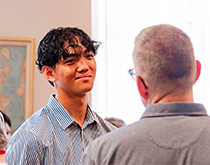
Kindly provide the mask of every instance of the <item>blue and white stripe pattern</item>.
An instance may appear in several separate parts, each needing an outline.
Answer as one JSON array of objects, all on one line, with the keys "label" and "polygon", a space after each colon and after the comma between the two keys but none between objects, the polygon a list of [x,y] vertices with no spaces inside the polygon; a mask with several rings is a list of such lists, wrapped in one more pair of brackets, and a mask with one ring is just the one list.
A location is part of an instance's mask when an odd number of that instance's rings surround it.
[{"label": "blue and white stripe pattern", "polygon": [[44,164],[53,164],[60,165],[58,164],[79,165],[81,162],[81,157],[85,147],[90,143],[96,138],[110,131],[115,129],[115,127],[105,121],[94,112],[88,107],[87,112],[86,118],[84,124],[82,128],[75,121],[62,105],[52,95],[49,100],[48,104],[40,110],[32,115],[28,120],[23,123],[20,127],[13,135],[10,141],[6,154],[6,158],[7,164],[12,165],[37,164],[35,165]]}]

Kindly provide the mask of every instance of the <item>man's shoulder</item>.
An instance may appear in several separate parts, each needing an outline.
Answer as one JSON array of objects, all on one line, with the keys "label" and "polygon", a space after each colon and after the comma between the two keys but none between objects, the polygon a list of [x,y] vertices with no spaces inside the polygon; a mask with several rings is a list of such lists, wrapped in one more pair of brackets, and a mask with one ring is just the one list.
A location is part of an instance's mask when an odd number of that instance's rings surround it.
[{"label": "man's shoulder", "polygon": [[45,106],[45,107],[44,107],[36,112],[23,123],[15,132],[13,136],[13,137],[17,136],[17,137],[23,134],[25,135],[23,136],[39,136],[43,131],[41,130],[47,130],[49,131],[52,124],[52,120],[50,120],[50,116],[52,116],[51,112]]},{"label": "man's shoulder", "polygon": [[45,136],[41,136],[40,131],[40,130],[44,128],[41,124],[43,124],[39,121],[42,121],[42,110],[40,110],[36,112],[29,118],[15,131],[10,140],[7,150],[6,155],[6,159],[9,165],[10,164],[24,164],[23,162],[30,159],[31,160],[36,160],[34,159],[37,158],[36,152],[41,152],[46,144],[47,143],[44,143],[46,140]]},{"label": "man's shoulder", "polygon": [[35,112],[24,122],[23,123],[21,126],[21,127],[26,128],[31,127],[29,128],[34,127],[35,127],[37,123],[38,124],[43,120],[45,120],[43,119],[47,120],[49,115],[49,111],[46,107],[46,106],[41,109]]},{"label": "man's shoulder", "polygon": [[[126,125],[110,132],[96,139],[93,145],[100,146],[100,145],[104,145],[106,142],[106,146],[109,146],[109,142],[111,147],[113,145],[113,141],[117,142],[115,144],[117,145],[121,143],[125,143],[126,141],[130,143],[130,142],[131,138],[135,138],[135,136],[137,136],[136,132],[139,132],[141,129],[141,135],[144,136],[145,128],[144,130],[145,124],[142,123],[144,122],[140,120],[138,121],[128,125]],[[129,138],[130,140],[128,140]]]},{"label": "man's shoulder", "polygon": [[[29,159],[38,160],[37,157],[42,157],[44,152],[45,148],[52,145],[53,141],[52,137],[53,134],[62,132],[62,128],[60,127],[52,110],[47,106],[46,106],[36,112],[21,125],[15,132],[12,136],[9,143],[6,156],[7,156],[8,162],[14,162],[18,161],[25,162],[26,156],[25,158],[26,155],[28,160]],[[38,159],[41,160],[41,158]]]},{"label": "man's shoulder", "polygon": [[[126,149],[132,150],[131,149],[133,145],[136,145],[136,139],[140,140],[144,138],[144,129],[142,128],[137,129],[141,124],[142,121],[138,121],[132,124],[126,125],[115,130],[104,135],[99,137],[92,142],[85,150],[84,154],[85,160],[88,156],[88,159],[96,161],[95,160],[95,158],[97,158],[97,160],[103,161],[100,159],[108,153],[112,153],[116,151],[116,150],[120,150],[122,151]],[[142,137],[139,137],[139,129],[143,130],[142,131]],[[98,155],[103,155],[102,157]]]}]

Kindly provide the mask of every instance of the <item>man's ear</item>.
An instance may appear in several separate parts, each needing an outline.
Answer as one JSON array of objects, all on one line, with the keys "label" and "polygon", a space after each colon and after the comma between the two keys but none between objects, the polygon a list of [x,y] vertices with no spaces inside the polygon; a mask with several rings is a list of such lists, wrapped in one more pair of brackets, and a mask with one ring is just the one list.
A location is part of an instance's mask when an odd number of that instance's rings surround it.
[{"label": "man's ear", "polygon": [[139,93],[140,93],[141,97],[145,99],[146,101],[148,98],[148,93],[147,89],[142,81],[138,76],[136,79],[136,81],[137,85]]},{"label": "man's ear", "polygon": [[42,72],[44,76],[45,76],[48,81],[55,82],[56,80],[56,78],[54,72],[55,72],[51,67],[47,66],[43,66],[42,68]]},{"label": "man's ear", "polygon": [[197,59],[196,61],[196,76],[195,83],[197,81],[200,76],[201,70],[201,64]]}]

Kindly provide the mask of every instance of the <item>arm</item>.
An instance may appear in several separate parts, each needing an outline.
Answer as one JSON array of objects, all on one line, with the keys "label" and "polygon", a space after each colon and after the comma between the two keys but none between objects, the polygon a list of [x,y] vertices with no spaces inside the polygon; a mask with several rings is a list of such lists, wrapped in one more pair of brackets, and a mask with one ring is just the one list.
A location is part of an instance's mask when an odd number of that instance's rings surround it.
[{"label": "arm", "polygon": [[21,130],[13,135],[8,147],[6,154],[6,160],[7,164],[14,165],[19,164],[24,165],[29,164],[31,165],[36,164],[36,165],[40,164],[44,164],[44,149],[42,144],[38,138],[33,134],[30,132],[25,130]]}]

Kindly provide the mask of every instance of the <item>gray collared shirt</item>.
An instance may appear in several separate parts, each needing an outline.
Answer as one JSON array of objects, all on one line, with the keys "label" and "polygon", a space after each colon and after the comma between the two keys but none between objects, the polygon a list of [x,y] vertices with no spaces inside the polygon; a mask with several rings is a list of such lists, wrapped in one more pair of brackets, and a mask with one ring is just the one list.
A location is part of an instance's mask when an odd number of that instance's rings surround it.
[{"label": "gray collared shirt", "polygon": [[34,114],[26,121],[21,125],[19,129],[15,132],[10,141],[6,154],[6,160],[9,165],[13,164],[17,165],[18,164],[24,165],[22,164],[57,164],[55,165],[64,164],[71,164],[76,165],[80,164],[82,154],[86,146],[90,143],[96,138],[116,128],[105,121],[94,112],[88,107],[86,116],[85,121],[82,128],[78,124],[67,111],[52,95],[49,100],[48,104],[40,110]]},{"label": "gray collared shirt", "polygon": [[184,165],[210,165],[210,119],[203,105],[192,103],[172,103],[159,103],[148,106],[140,120],[130,125],[125,126],[98,138],[91,143],[85,150],[82,159],[82,165]]}]

